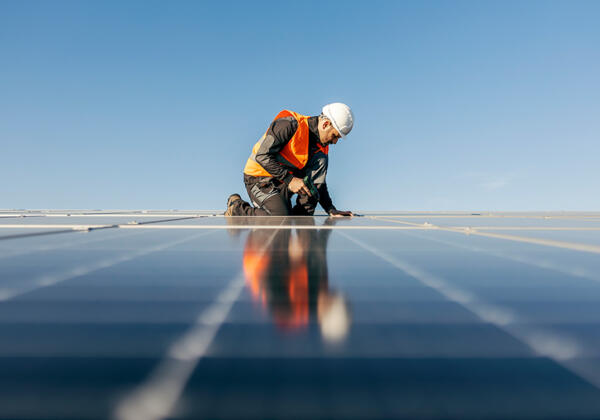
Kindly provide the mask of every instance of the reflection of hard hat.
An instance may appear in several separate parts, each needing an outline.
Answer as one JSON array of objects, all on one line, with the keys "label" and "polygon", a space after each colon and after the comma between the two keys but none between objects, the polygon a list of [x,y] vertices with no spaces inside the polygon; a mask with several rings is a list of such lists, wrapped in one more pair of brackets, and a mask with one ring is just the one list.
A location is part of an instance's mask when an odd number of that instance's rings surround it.
[{"label": "reflection of hard hat", "polygon": [[291,261],[295,263],[300,263],[305,251],[299,239],[295,236],[291,236],[289,242],[288,252]]},{"label": "reflection of hard hat", "polygon": [[349,106],[342,103],[330,103],[332,104],[325,105],[322,110],[322,114],[330,120],[334,128],[339,132],[342,137],[344,137],[352,130],[354,121],[354,116]]},{"label": "reflection of hard hat", "polygon": [[345,338],[349,330],[351,322],[351,314],[347,303],[344,297],[339,294],[331,294],[327,293],[319,296],[318,309],[318,319],[322,335],[325,340],[331,342],[338,342]]}]

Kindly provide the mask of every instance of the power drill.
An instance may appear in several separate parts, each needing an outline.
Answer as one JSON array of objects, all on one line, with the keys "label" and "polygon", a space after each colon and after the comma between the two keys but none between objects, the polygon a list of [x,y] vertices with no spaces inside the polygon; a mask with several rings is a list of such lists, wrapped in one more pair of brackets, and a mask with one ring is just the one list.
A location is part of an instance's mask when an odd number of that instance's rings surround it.
[{"label": "power drill", "polygon": [[310,192],[312,197],[318,199],[319,195],[317,188],[316,188],[311,179],[307,176],[305,176],[303,180],[304,183]]}]

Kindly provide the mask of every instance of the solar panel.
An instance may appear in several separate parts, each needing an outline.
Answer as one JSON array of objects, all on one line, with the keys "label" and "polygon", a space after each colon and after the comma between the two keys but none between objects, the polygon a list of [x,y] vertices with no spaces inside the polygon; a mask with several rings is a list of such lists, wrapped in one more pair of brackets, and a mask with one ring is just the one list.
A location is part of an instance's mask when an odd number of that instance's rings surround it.
[{"label": "solar panel", "polygon": [[307,418],[433,418],[600,418],[600,213],[370,213],[350,219],[315,217],[226,217],[209,211],[1,211],[0,220],[0,418],[59,419],[80,418],[149,419],[184,418],[230,419]]}]

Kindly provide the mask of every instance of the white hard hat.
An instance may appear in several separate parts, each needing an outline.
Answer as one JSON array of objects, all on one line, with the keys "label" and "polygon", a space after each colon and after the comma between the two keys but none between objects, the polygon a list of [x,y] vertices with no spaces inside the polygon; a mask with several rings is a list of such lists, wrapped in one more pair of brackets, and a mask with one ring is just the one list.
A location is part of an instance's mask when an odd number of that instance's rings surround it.
[{"label": "white hard hat", "polygon": [[339,132],[342,137],[344,137],[352,130],[354,121],[354,116],[350,107],[342,103],[330,103],[332,104],[325,105],[322,110],[322,114],[326,116],[331,122],[334,128]]}]

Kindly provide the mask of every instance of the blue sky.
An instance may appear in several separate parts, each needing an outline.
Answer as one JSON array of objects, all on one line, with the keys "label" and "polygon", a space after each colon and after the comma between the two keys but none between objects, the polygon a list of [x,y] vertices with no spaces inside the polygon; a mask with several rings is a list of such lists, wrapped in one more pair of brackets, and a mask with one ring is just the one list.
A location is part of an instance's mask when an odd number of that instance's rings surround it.
[{"label": "blue sky", "polygon": [[337,208],[356,210],[600,210],[600,168],[600,2],[554,1],[277,2],[47,1],[1,1],[0,6],[0,177],[0,208],[224,209],[229,193],[244,192],[241,172],[251,148],[277,112],[285,108],[309,115],[317,115],[324,104],[336,101],[348,103],[355,112],[355,130],[330,150],[329,189]]}]

